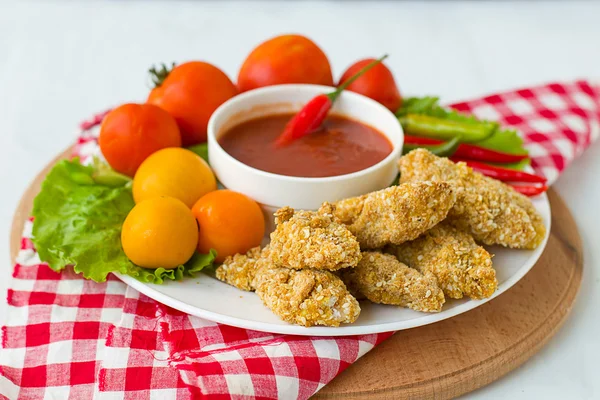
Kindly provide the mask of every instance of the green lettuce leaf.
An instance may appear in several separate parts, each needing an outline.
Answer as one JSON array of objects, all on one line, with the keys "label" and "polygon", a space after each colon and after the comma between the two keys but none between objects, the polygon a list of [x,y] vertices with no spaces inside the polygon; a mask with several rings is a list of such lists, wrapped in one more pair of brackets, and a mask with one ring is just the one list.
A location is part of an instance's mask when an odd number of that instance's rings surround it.
[{"label": "green lettuce leaf", "polygon": [[94,155],[91,166],[93,169],[92,177],[95,183],[106,186],[115,187],[119,187],[127,185],[132,185],[132,179],[125,175],[117,172],[112,169],[107,163],[103,161]]},{"label": "green lettuce leaf", "polygon": [[128,274],[143,282],[157,284],[161,284],[166,280],[172,280],[177,281],[181,280],[186,276],[194,277],[196,273],[208,267],[212,267],[217,254],[215,250],[211,249],[209,254],[205,254],[195,253],[193,257],[184,265],[180,265],[173,269],[163,269],[165,268],[149,269],[135,266],[135,269],[130,271]]},{"label": "green lettuce leaf", "polygon": [[194,145],[186,148],[189,150],[200,156],[202,158],[208,163],[209,163],[208,154],[208,144],[206,143],[202,143],[200,144]]},{"label": "green lettuce leaf", "polygon": [[432,97],[426,96],[424,97],[415,97],[404,99],[401,107],[396,113],[397,117],[410,114],[415,114],[426,115],[443,119],[451,120],[464,123],[474,124],[474,125],[490,121],[481,121],[472,115],[462,114],[454,110],[445,108],[440,106],[438,97]]},{"label": "green lettuce leaf", "polygon": [[68,265],[73,265],[74,271],[97,282],[104,282],[109,273],[116,272],[129,275],[143,282],[161,284],[166,280],[180,280],[187,275],[191,276],[206,267],[211,266],[216,255],[214,251],[204,255],[198,253],[186,264],[173,269],[146,269],[133,264],[126,256],[122,248],[120,238],[122,225],[129,212],[135,205],[128,180],[114,176],[107,181],[105,171],[99,175],[97,168],[80,164],[78,160],[69,161],[63,160],[56,164],[44,180],[40,193],[35,197],[33,212],[34,219],[33,230],[33,240],[41,260],[47,263],[54,271],[60,271]]}]

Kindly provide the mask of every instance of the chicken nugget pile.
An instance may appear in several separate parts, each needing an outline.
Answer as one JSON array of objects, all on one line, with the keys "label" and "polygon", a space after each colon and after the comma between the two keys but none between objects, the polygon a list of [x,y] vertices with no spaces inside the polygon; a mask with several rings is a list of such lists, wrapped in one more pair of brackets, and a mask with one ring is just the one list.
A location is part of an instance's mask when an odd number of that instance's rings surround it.
[{"label": "chicken nugget pile", "polygon": [[492,265],[492,255],[479,244],[494,244],[512,248],[533,249],[541,243],[546,232],[543,222],[530,200],[503,183],[483,176],[461,163],[438,157],[423,149],[416,149],[399,160],[400,184],[378,191],[332,203],[324,203],[318,211],[306,211],[283,207],[276,212],[276,230],[271,233],[269,245],[227,258],[216,270],[216,278],[242,290],[254,291],[268,308],[286,322],[306,326],[320,325],[333,327],[356,321],[361,311],[359,300],[399,307],[404,307],[421,312],[440,312],[446,300],[464,298],[481,299],[491,297],[497,289],[496,273]]}]

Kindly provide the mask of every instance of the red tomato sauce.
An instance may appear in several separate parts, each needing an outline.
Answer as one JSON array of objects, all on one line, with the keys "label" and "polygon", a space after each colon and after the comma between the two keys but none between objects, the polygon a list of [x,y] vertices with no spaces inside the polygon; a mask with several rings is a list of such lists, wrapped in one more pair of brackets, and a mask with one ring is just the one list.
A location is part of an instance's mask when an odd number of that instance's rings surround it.
[{"label": "red tomato sauce", "polygon": [[234,158],[251,167],[276,174],[300,177],[327,177],[347,174],[365,169],[378,163],[387,157],[392,152],[392,145],[384,135],[372,127],[345,117],[333,115],[328,116],[319,130],[292,142],[286,146],[276,147],[274,143],[277,137],[282,133],[287,122],[292,118],[294,114],[281,114],[268,116],[246,121],[226,131],[218,140],[223,149]]}]

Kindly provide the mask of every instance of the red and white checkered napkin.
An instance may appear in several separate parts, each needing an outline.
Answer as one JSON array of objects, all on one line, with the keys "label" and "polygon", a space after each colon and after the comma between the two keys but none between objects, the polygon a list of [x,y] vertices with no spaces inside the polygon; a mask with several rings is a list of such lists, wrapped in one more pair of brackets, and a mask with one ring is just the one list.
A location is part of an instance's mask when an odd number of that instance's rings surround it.
[{"label": "red and white checkered napkin", "polygon": [[469,112],[481,118],[497,121],[506,126],[511,126],[518,130],[524,140],[536,172],[545,176],[550,185],[557,179],[561,172],[595,140],[600,136],[600,82],[591,82],[582,80],[568,83],[556,83],[497,94],[465,102],[456,103],[451,106],[460,111]]},{"label": "red and white checkered napkin", "polygon": [[[109,330],[106,350],[99,377],[99,391],[143,390],[149,387],[163,389],[162,393],[175,395],[175,390],[181,398],[190,393],[192,397],[204,395],[219,398],[296,398],[307,399],[353,362],[391,334],[367,335],[342,338],[305,337],[265,333],[232,327],[189,316],[158,303],[128,287],[126,292],[124,312],[119,323]],[[163,379],[153,378],[158,368]]]},{"label": "red and white checkered napkin", "polygon": [[[2,351],[0,355],[0,398],[17,399],[150,399],[209,397],[220,398],[308,398],[361,356],[392,333],[341,338],[300,337],[256,332],[214,323],[181,313],[147,298],[111,276],[106,283],[100,284],[84,280],[70,270],[58,275],[40,262],[30,240],[31,222],[26,225],[20,252],[7,298],[9,306],[6,324],[2,329]],[[548,85],[504,93],[453,105],[458,109],[514,126],[523,134],[537,171],[546,175],[551,181],[600,134],[600,87],[583,81]],[[95,118],[78,142],[76,153],[85,156],[98,151],[92,125],[97,125],[101,118]]]}]

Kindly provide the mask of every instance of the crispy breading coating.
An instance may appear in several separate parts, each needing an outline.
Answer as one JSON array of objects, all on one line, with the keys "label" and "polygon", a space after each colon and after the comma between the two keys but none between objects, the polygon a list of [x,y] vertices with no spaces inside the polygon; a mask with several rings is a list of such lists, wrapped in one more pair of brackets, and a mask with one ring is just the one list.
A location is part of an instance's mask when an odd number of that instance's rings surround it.
[{"label": "crispy breading coating", "polygon": [[477,245],[472,236],[443,222],[430,230],[416,240],[389,249],[403,262],[425,274],[433,274],[437,279],[438,284],[449,298],[459,299],[465,296],[475,299],[489,298],[497,289],[496,273],[492,265],[491,255],[482,247]]},{"label": "crispy breading coating", "polygon": [[541,217],[529,199],[502,182],[475,172],[464,163],[454,163],[446,158],[437,157],[425,149],[416,149],[401,158],[399,164],[402,182],[437,181],[447,181],[455,185],[457,200],[455,205],[448,215],[448,219],[458,228],[468,232],[479,242],[486,244],[499,244],[507,247],[533,249],[540,245],[545,235],[546,230]]},{"label": "crispy breading coating", "polygon": [[275,214],[277,226],[271,236],[269,259],[274,265],[297,269],[304,269],[309,268],[334,271],[343,268],[354,267],[360,259],[360,247],[356,239],[344,224],[340,223],[332,214],[333,206],[324,206],[319,213],[312,211],[295,211],[289,207],[284,207],[278,210]]},{"label": "crispy breading coating", "polygon": [[[342,200],[334,204],[333,214],[347,225],[349,230],[356,236],[362,249],[378,249],[388,244],[400,244],[409,240],[413,240],[445,218],[455,201],[455,196],[451,185],[444,182],[419,182],[394,186],[358,197]],[[326,202],[323,207],[328,207]]]},{"label": "crispy breading coating", "polygon": [[340,278],[327,271],[309,270],[296,270],[273,265],[269,258],[269,245],[261,251],[260,247],[256,247],[248,251],[245,255],[239,254],[227,258],[222,265],[217,268],[216,275],[218,279],[243,290],[252,291],[254,289],[265,305],[286,322],[307,326],[319,325],[332,326],[338,326],[342,323],[350,323],[355,321],[360,312],[360,307],[357,301],[348,291]]},{"label": "crispy breading coating", "polygon": [[359,286],[357,285],[355,280],[350,278],[352,277],[348,272],[354,269],[347,268],[332,272],[337,276],[340,277],[346,286],[346,287],[350,294],[358,300],[365,300],[368,298],[362,294],[360,290]]},{"label": "crispy breading coating", "polygon": [[374,303],[396,305],[410,308],[417,311],[430,312],[440,312],[445,301],[444,294],[438,286],[435,278],[430,274],[425,276],[415,269],[410,268],[396,259],[393,255],[376,252],[363,252],[363,258],[355,268],[340,271],[340,275],[345,283]]},{"label": "crispy breading coating", "polygon": [[253,291],[252,281],[258,268],[258,262],[261,257],[261,247],[254,247],[245,254],[237,254],[227,257],[221,265],[216,270],[215,274],[218,279],[242,290],[249,291]]},{"label": "crispy breading coating", "polygon": [[258,295],[266,306],[282,319],[287,322],[305,326],[321,325],[335,327],[343,323],[352,323],[357,319],[360,313],[360,307],[358,302],[349,292],[340,278],[328,271],[310,270],[306,269],[298,270],[280,267],[269,266],[260,268],[255,277],[253,284]]}]

